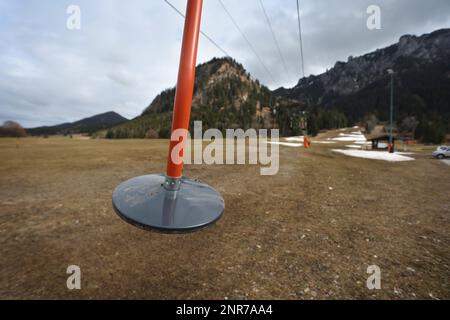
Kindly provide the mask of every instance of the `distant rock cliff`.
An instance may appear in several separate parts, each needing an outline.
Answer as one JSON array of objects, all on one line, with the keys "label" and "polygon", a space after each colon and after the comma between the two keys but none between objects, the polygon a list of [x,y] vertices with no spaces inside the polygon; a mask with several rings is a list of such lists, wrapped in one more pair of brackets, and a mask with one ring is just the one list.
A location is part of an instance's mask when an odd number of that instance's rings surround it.
[{"label": "distant rock cliff", "polygon": [[401,75],[413,71],[420,72],[432,65],[445,66],[441,71],[443,77],[449,79],[450,51],[450,29],[443,29],[419,37],[410,35],[402,36],[397,44],[354,58],[350,56],[347,62],[337,62],[333,68],[322,74],[301,79],[295,87],[290,89],[281,88],[275,91],[276,95],[303,100],[316,104],[331,105],[340,97],[357,93],[380,80],[384,80],[388,78],[386,70],[391,68]]}]

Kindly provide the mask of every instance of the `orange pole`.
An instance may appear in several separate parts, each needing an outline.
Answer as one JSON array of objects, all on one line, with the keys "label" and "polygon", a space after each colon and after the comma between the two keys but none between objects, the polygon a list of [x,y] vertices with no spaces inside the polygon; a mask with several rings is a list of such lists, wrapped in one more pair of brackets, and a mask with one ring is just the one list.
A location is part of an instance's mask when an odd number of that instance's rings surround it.
[{"label": "orange pole", "polygon": [[304,139],[304,148],[309,148],[310,144],[309,146],[309,141],[307,136],[305,134]]},{"label": "orange pole", "polygon": [[[191,110],[194,87],[196,61],[202,9],[202,0],[187,0],[187,6],[182,45],[177,84],[174,105],[172,124],[172,133],[178,129],[188,130]],[[182,176],[183,162],[174,161],[172,158],[172,152],[175,146],[182,143],[182,147],[179,156],[184,158],[184,146],[186,137],[184,136],[175,141],[170,140],[169,153],[167,163],[166,176],[170,178],[179,178]]]}]

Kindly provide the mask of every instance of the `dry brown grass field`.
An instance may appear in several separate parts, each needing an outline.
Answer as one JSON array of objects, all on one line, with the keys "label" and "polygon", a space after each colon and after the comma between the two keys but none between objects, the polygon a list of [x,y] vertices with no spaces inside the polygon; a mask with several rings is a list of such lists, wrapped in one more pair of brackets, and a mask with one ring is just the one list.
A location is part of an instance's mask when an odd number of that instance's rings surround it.
[{"label": "dry brown grass field", "polygon": [[[261,176],[257,165],[190,165],[185,167],[185,175],[206,182],[221,192],[226,204],[224,216],[217,224],[204,231],[182,235],[168,235],[143,231],[127,224],[114,213],[111,203],[111,193],[119,183],[134,176],[164,172],[167,140],[81,140],[65,138],[25,138],[16,143],[16,139],[0,139],[0,298],[127,299],[139,298],[158,299],[364,299],[450,299],[450,166],[429,156],[434,147],[420,146],[411,147],[415,161],[394,163],[349,157],[335,153],[330,149],[349,144],[344,142],[332,145],[316,144],[311,149],[280,147],[280,170],[276,176]],[[81,290],[68,291],[66,268],[73,263],[81,268]],[[368,265],[378,265],[381,269],[381,290],[368,290],[366,285]]]}]

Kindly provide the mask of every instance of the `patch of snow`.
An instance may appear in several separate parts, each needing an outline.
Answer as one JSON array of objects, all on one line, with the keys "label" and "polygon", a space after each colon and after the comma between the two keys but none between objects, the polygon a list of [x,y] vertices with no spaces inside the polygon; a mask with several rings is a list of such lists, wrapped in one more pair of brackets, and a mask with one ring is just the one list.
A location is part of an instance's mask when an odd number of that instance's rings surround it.
[{"label": "patch of snow", "polygon": [[365,142],[366,140],[366,138],[365,137],[361,135],[362,136],[356,136],[346,135],[348,136],[337,137],[332,140],[339,141],[349,142],[354,141],[361,141]]},{"label": "patch of snow", "polygon": [[275,144],[284,146],[293,147],[303,147],[303,143],[296,143],[282,142],[268,141],[267,143],[271,144]]},{"label": "patch of snow", "polygon": [[337,142],[329,141],[314,141],[311,143],[316,144],[334,144]]},{"label": "patch of snow", "polygon": [[363,137],[365,136],[361,133],[347,133],[346,136],[359,137],[363,136]]},{"label": "patch of snow", "polygon": [[444,159],[442,160],[440,161],[446,164],[449,165],[450,165],[450,160],[446,159],[448,160]]},{"label": "patch of snow", "polygon": [[354,126],[353,129],[359,129],[359,126]]},{"label": "patch of snow", "polygon": [[408,157],[394,153],[382,152],[377,151],[357,150],[352,150],[334,149],[331,151],[343,154],[348,156],[362,158],[377,160],[389,161],[392,162],[409,161],[413,161],[414,159],[415,158]]},{"label": "patch of snow", "polygon": [[304,140],[304,136],[297,136],[293,137],[289,137],[283,138],[287,141],[292,142],[303,142]]},{"label": "patch of snow", "polygon": [[332,140],[339,141],[349,142],[362,141],[367,141],[367,140],[363,134],[359,133],[346,134],[340,133],[338,137],[333,138]]}]

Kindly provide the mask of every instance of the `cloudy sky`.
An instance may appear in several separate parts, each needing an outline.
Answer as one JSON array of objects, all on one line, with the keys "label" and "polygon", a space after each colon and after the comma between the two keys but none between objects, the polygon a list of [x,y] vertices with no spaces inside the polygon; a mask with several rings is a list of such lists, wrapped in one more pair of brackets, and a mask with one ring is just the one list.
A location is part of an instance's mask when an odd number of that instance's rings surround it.
[{"label": "cloudy sky", "polygon": [[[28,127],[61,123],[113,110],[129,118],[137,116],[161,90],[175,85],[182,33],[183,19],[162,0],[57,0],[0,0],[0,121],[15,120]],[[422,34],[450,26],[450,0],[445,0],[301,0],[305,69],[306,75],[320,73],[331,67],[339,60],[346,60],[349,55],[357,56],[394,43],[403,34]],[[270,71],[272,78],[255,56],[225,13],[218,0],[204,0],[202,29],[226,50],[230,55],[243,64],[252,75],[273,89],[279,86],[293,87],[301,75],[295,0],[262,0],[279,43],[283,58],[289,68],[286,72],[258,0],[222,0]],[[203,37],[200,38],[198,62],[205,62],[215,56],[224,56],[221,52]],[[368,5],[377,4],[381,9],[381,30],[368,30],[366,25]],[[67,7],[77,4],[81,10],[81,30],[67,29]],[[185,10],[186,0],[170,0],[181,11]]]}]

